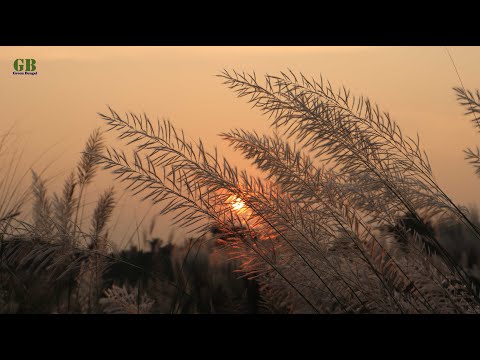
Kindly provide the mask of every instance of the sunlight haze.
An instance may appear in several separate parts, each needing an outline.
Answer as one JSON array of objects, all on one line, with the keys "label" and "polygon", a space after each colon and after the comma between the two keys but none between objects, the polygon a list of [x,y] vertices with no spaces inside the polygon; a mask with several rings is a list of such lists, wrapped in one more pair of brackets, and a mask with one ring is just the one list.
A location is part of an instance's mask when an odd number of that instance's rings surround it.
[{"label": "sunlight haze", "polygon": [[[151,118],[167,118],[194,140],[200,138],[210,147],[215,146],[234,164],[241,168],[249,168],[250,164],[218,137],[219,133],[237,128],[263,133],[270,131],[268,118],[226,87],[217,76],[223,69],[256,73],[259,79],[265,74],[275,75],[288,70],[317,78],[321,75],[335,87],[346,86],[353,94],[367,96],[398,123],[404,133],[415,138],[418,132],[422,145],[427,152],[438,183],[456,202],[466,205],[478,204],[480,199],[477,191],[479,180],[471,166],[464,159],[463,149],[480,144],[480,137],[458,104],[452,87],[461,85],[445,47],[1,47],[0,52],[0,95],[2,132],[13,127],[19,149],[24,151],[22,163],[39,171],[48,166],[44,176],[51,179],[51,189],[57,189],[75,167],[88,136],[97,127],[105,127],[97,113],[107,113],[109,105],[120,114],[127,112],[145,113]],[[120,248],[130,242],[142,247],[144,232],[148,233],[152,218],[160,209],[137,199],[130,203],[130,195],[124,192],[124,184],[114,183],[119,204],[111,225],[115,230],[111,237]],[[466,89],[480,88],[480,47],[448,47]],[[35,58],[38,76],[12,76],[13,63],[16,58]],[[112,175],[103,172],[88,189],[87,197],[91,202],[112,183]],[[156,219],[153,237],[167,238],[171,230],[168,217]],[[176,231],[178,238],[182,238],[180,229]],[[26,186],[31,182],[27,176]]]}]

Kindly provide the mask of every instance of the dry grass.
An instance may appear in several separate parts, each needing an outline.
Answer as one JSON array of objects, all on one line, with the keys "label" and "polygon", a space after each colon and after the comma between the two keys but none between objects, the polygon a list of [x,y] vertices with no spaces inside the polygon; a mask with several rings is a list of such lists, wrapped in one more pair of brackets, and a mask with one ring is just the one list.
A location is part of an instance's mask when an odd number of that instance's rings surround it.
[{"label": "dry grass", "polygon": [[[161,213],[172,213],[176,224],[203,235],[214,224],[222,235],[219,240],[229,255],[240,262],[240,270],[249,277],[256,277],[261,282],[264,297],[274,299],[293,312],[451,313],[478,312],[480,308],[475,280],[440,242],[431,224],[456,224],[466,229],[478,241],[480,233],[466,210],[453,202],[437,183],[426,154],[422,149],[419,139],[406,136],[392,118],[367,99],[354,97],[345,87],[337,91],[327,82],[289,73],[278,76],[266,76],[261,84],[254,75],[225,72],[219,75],[227,86],[268,115],[274,128],[283,132],[283,136],[258,135],[254,132],[236,130],[220,135],[265,173],[264,179],[253,178],[217,156],[217,150],[208,151],[201,141],[194,143],[167,121],[152,122],[148,117],[128,114],[123,117],[114,111],[101,117],[119,138],[137,146],[130,157],[116,148],[109,148],[101,160],[106,169],[110,169],[137,195],[163,205]],[[231,198],[242,199],[246,211],[233,210]]]},{"label": "dry grass", "polygon": [[[92,214],[90,232],[81,228],[83,207],[81,203],[85,189],[93,179],[98,166],[97,162],[103,148],[101,132],[96,129],[89,138],[77,168],[77,175],[73,173],[66,178],[62,193],[50,195],[45,181],[32,169],[32,222],[12,217],[9,222],[9,228],[2,231],[1,271],[6,283],[11,283],[8,296],[25,297],[32,291],[33,282],[42,283],[46,287],[43,291],[57,297],[57,311],[70,311],[74,288],[74,280],[77,279],[79,291],[84,293],[86,286],[91,295],[86,303],[97,305],[101,295],[101,278],[110,260],[106,227],[115,205],[113,189],[109,189],[99,197],[97,205]],[[33,304],[35,299],[29,299]]]},{"label": "dry grass", "polygon": [[[377,313],[480,313],[480,245],[479,219],[476,213],[454,203],[438,184],[419,138],[406,136],[392,117],[366,98],[353,96],[346,88],[334,89],[329,82],[289,72],[257,79],[256,75],[225,71],[218,75],[226,86],[265,113],[275,131],[273,136],[236,128],[219,136],[261,171],[262,177],[253,177],[218,155],[217,148],[207,149],[201,140],[194,142],[168,121],[152,121],[147,116],[121,115],[112,110],[99,116],[124,145],[133,145],[133,152],[126,154],[121,145],[105,148],[101,130],[95,130],[89,138],[75,171],[67,177],[60,192],[51,194],[42,176],[32,171],[32,222],[22,221],[17,217],[25,198],[11,177],[16,171],[15,161],[10,162],[6,176],[0,178],[1,273],[0,312],[82,312],[86,313],[211,312]],[[108,224],[116,204],[113,187],[100,195],[87,229],[84,222],[85,193],[101,166],[111,171],[136,195],[161,207],[161,214],[171,214],[174,224],[188,229],[195,236],[184,246],[163,245],[147,254],[132,249],[121,256],[110,251],[108,237]],[[457,98],[479,130],[480,94],[456,88]],[[466,157],[480,175],[480,150],[466,149]],[[3,139],[0,143],[0,155],[5,147]]]}]

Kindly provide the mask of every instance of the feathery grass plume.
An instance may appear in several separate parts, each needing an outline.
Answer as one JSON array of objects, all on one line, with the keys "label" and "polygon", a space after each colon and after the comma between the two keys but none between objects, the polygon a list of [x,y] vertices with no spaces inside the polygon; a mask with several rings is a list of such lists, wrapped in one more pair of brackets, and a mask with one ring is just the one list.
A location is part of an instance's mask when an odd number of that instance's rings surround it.
[{"label": "feathery grass plume", "polygon": [[113,187],[104,192],[99,198],[91,220],[91,243],[89,248],[93,250],[88,259],[81,267],[79,275],[77,279],[78,291],[82,312],[87,313],[96,313],[101,310],[99,301],[101,297],[102,290],[104,287],[104,274],[110,264],[110,260],[104,256],[108,253],[106,234],[104,234],[105,228],[112,213],[115,207],[114,192]]},{"label": "feathery grass plume", "polygon": [[79,185],[82,186],[88,185],[93,179],[98,168],[98,159],[101,154],[104,143],[102,135],[100,129],[95,129],[90,135],[88,139],[80,161],[77,167],[77,177]]},{"label": "feathery grass plume", "polygon": [[104,286],[104,274],[110,264],[110,260],[104,256],[108,253],[106,233],[104,234],[106,226],[115,207],[114,191],[112,187],[104,192],[99,198],[91,219],[91,243],[89,247],[93,251],[88,258],[86,262],[82,264],[77,280],[78,288],[78,295],[83,313],[96,313],[100,311],[100,303],[101,293]]},{"label": "feathery grass plume", "polygon": [[426,154],[420,147],[419,140],[405,136],[387,113],[382,112],[367,99],[354,97],[344,88],[337,94],[330,85],[294,75],[266,76],[266,85],[259,85],[255,75],[223,72],[220,76],[240,96],[249,96],[251,102],[273,118],[272,125],[284,131],[287,141],[280,136],[262,136],[238,129],[221,135],[264,173],[266,179],[254,178],[218,157],[217,150],[207,151],[201,142],[188,141],[184,133],[165,120],[154,123],[146,116],[127,114],[123,117],[110,108],[110,115],[99,114],[111,130],[117,131],[120,139],[136,146],[130,156],[115,148],[109,148],[99,162],[109,169],[136,194],[162,205],[162,214],[172,213],[174,223],[203,235],[214,225],[218,243],[247,277],[258,279],[265,297],[281,299],[281,308],[294,312],[390,312],[407,313],[480,312],[479,298],[471,279],[439,242],[429,222],[453,219],[461,220],[474,236],[479,237],[477,229],[459,206],[455,205],[436,183]]},{"label": "feathery grass plume", "polygon": [[[77,228],[79,226],[79,212],[84,196],[85,189],[90,183],[94,177],[98,168],[98,161],[100,158],[104,145],[104,141],[100,129],[95,129],[90,135],[85,146],[81,159],[77,166],[77,181],[80,189],[75,213],[74,228],[74,239],[76,234]],[[80,225],[82,220],[80,217]]]},{"label": "feathery grass plume", "polygon": [[[9,214],[0,220],[0,225],[5,221],[10,222],[10,231],[3,231],[0,249],[0,270],[15,284],[14,288],[23,287],[25,295],[34,290],[35,284],[43,283],[45,288],[50,288],[50,296],[57,297],[57,311],[71,312],[73,306],[79,307],[78,301],[86,299],[84,303],[89,312],[99,310],[98,301],[103,290],[103,274],[110,263],[112,256],[107,254],[107,236],[105,228],[115,205],[112,188],[106,191],[100,198],[96,208],[92,214],[92,233],[85,233],[72,218],[78,215],[79,203],[85,188],[92,180],[98,168],[96,162],[103,146],[100,131],[96,130],[89,138],[76,173],[72,173],[66,179],[61,194],[54,193],[50,200],[45,183],[41,177],[32,170],[33,184],[31,190],[33,197],[33,224],[15,218],[15,213]],[[86,247],[90,239],[92,248]],[[84,245],[79,243],[79,239],[85,240]],[[80,284],[81,289],[75,287]],[[62,303],[69,304],[63,307]]]},{"label": "feathery grass plume", "polygon": [[99,302],[104,284],[104,274],[110,264],[110,260],[104,256],[107,252],[107,239],[104,233],[107,224],[115,207],[114,191],[112,187],[103,193],[99,198],[91,219],[91,230],[90,235],[91,239],[91,243],[89,247],[93,251],[88,258],[86,262],[81,265],[79,274],[77,278],[78,296],[81,308],[83,313],[96,313],[100,311],[100,306]]},{"label": "feathery grass plume", "polygon": [[[292,198],[291,202],[303,205],[288,219],[293,225],[300,216],[301,220],[296,227],[297,234],[310,242],[311,248],[308,253],[323,257],[330,268],[339,275],[337,267],[332,266],[326,255],[326,250],[333,251],[335,246],[339,241],[339,226],[344,230],[352,226],[349,222],[353,221],[344,210],[341,205],[345,200],[332,196],[334,190],[338,193],[333,186],[335,179],[333,172],[322,169],[316,169],[311,160],[305,155],[294,151],[294,147],[290,147],[288,143],[283,143],[280,139],[265,137],[261,138],[257,135],[239,131],[228,134],[223,134],[224,138],[231,141],[235,148],[243,150],[246,157],[255,159],[254,163],[267,173],[267,178],[274,178],[284,191],[289,193]],[[368,231],[372,231],[366,224],[359,222]],[[306,224],[314,225],[306,228],[300,224]],[[326,209],[321,209],[317,204],[323,204]],[[315,217],[308,219],[309,215],[314,213]],[[354,253],[348,254],[351,260]],[[345,282],[352,290],[352,285]],[[319,251],[319,247],[323,249],[323,253]],[[352,227],[350,231],[356,231]],[[347,231],[345,235],[350,236]],[[288,207],[283,206],[279,209]]]},{"label": "feathery grass plume", "polygon": [[138,287],[123,286],[121,287],[114,285],[105,291],[105,297],[99,300],[104,308],[104,312],[108,314],[149,314],[154,303],[154,301],[144,294],[140,295]]},{"label": "feathery grass plume", "polygon": [[[216,152],[212,154],[206,151],[202,143],[194,144],[186,140],[183,132],[179,132],[167,121],[158,121],[155,129],[148,118],[131,115],[123,119],[111,109],[111,116],[100,115],[110,125],[110,129],[119,130],[121,139],[129,139],[131,143],[137,143],[137,148],[133,154],[133,160],[128,159],[125,154],[114,149],[107,149],[107,153],[101,161],[107,169],[111,169],[121,180],[130,182],[128,187],[136,194],[146,190],[144,200],[149,199],[156,203],[164,203],[161,213],[175,212],[174,222],[180,226],[189,227],[191,231],[208,232],[213,221],[223,232],[242,239],[239,243],[262,257],[275,268],[268,257],[272,256],[272,241],[253,243],[260,237],[267,239],[272,236],[264,219],[254,213],[250,219],[259,227],[265,227],[258,237],[255,230],[239,226],[246,221],[233,212],[228,200],[233,195],[242,199],[255,199],[255,196],[249,196],[241,184],[251,180],[246,173],[238,174],[237,169],[231,166],[226,159],[219,160]],[[301,291],[291,284],[302,298]]]},{"label": "feathery grass plume", "polygon": [[52,211],[50,199],[48,197],[47,193],[47,189],[44,181],[32,169],[32,177],[33,181],[32,184],[34,199],[32,215],[33,217],[34,226],[37,232],[37,234],[41,239],[45,239],[49,240],[53,232]]},{"label": "feathery grass plume", "polygon": [[[266,76],[265,85],[259,85],[255,75],[224,72],[220,75],[227,85],[241,97],[248,96],[249,101],[273,118],[272,125],[284,129],[288,137],[295,137],[320,158],[332,164],[334,169],[350,178],[347,186],[356,198],[356,205],[361,207],[366,216],[388,224],[401,214],[412,214],[420,224],[422,218],[431,218],[436,215],[454,216],[471,228],[472,232],[480,239],[480,232],[460,208],[454,204],[436,183],[426,154],[420,147],[418,136],[416,140],[404,135],[388,113],[383,112],[367,99],[354,97],[344,88],[335,93],[329,82],[310,80],[301,74],[298,80],[296,75],[292,73],[279,76]],[[462,277],[461,271],[436,241],[431,239],[447,263]],[[361,193],[355,189],[362,189]]]},{"label": "feathery grass plume", "polygon": [[403,135],[398,125],[393,121],[388,113],[383,112],[366,98],[352,96],[348,90],[344,88],[336,92],[328,82],[311,80],[302,75],[297,79],[296,75],[266,76],[264,86],[259,84],[255,76],[225,72],[220,75],[228,86],[234,90],[240,97],[249,96],[249,101],[273,118],[272,125],[278,128],[284,128],[287,136],[297,138],[303,145],[341,174],[349,176],[356,186],[360,186],[368,191],[368,195],[390,207],[387,213],[361,203],[362,197],[358,201],[366,213],[382,220],[379,216],[396,215],[410,209],[416,213],[421,210],[436,213],[449,206],[449,202],[435,183],[427,154],[420,148],[419,141]]},{"label": "feathery grass plume", "polygon": [[[222,243],[232,256],[241,262],[240,269],[249,276],[258,276],[266,281],[264,288],[274,289],[284,297],[291,299],[293,309],[300,312],[359,311],[389,312],[432,311],[432,307],[422,294],[417,294],[417,299],[411,300],[410,288],[414,288],[396,268],[391,258],[382,254],[383,249],[373,241],[367,246],[372,231],[359,231],[360,219],[354,217],[346,205],[335,196],[331,172],[329,178],[318,181],[330,196],[330,205],[335,207],[335,211],[323,208],[310,199],[312,195],[303,195],[304,203],[296,201],[294,188],[289,188],[293,195],[285,191],[287,187],[269,182],[265,183],[231,167],[225,159],[221,163],[216,155],[206,152],[201,142],[196,146],[189,142],[168,121],[158,122],[155,129],[148,118],[132,116],[133,124],[129,122],[130,117],[123,119],[112,110],[111,116],[101,115],[113,129],[119,130],[121,138],[130,139],[138,144],[131,161],[123,152],[107,148],[107,155],[100,161],[109,168],[137,194],[146,191],[145,199],[166,203],[161,212],[176,212],[174,220],[185,226],[195,226],[194,230],[205,231],[213,221],[220,230]],[[241,199],[251,211],[247,218],[243,218],[233,211],[229,200],[233,194]],[[343,241],[351,245],[340,257],[329,250],[328,244]],[[161,175],[156,167],[163,167]],[[412,306],[414,300],[419,304]],[[197,225],[202,219],[204,224]]]},{"label": "feathery grass plume", "polygon": [[[480,131],[480,91],[477,89],[475,93],[460,87],[455,87],[453,88],[456,93],[458,103],[467,109],[464,115],[472,115],[472,121],[475,127]],[[480,149],[477,145],[476,149],[468,148],[464,150],[465,158],[475,169],[476,174],[480,176]]]},{"label": "feathery grass plume", "polygon": [[53,202],[55,222],[59,225],[59,231],[63,241],[69,242],[72,240],[71,235],[73,231],[73,217],[76,205],[78,200],[75,196],[75,191],[77,184],[75,180],[75,175],[73,171],[65,181],[61,196],[54,194]]},{"label": "feathery grass plume", "polygon": [[114,191],[112,187],[104,192],[100,197],[97,203],[97,205],[92,216],[91,224],[92,244],[93,249],[102,251],[106,251],[106,243],[102,241],[103,237],[103,232],[107,223],[110,218],[115,207]]}]

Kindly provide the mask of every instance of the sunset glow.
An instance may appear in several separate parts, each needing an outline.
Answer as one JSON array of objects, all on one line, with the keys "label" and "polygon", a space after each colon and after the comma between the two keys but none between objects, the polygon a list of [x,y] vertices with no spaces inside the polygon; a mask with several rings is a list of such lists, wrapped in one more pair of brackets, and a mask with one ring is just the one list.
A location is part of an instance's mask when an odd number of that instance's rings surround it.
[{"label": "sunset glow", "polygon": [[[459,203],[480,204],[480,194],[471,191],[478,183],[469,163],[463,160],[463,149],[478,144],[478,134],[463,116],[451,88],[460,84],[445,47],[381,47],[320,47],[221,46],[215,47],[160,46],[142,47],[64,47],[27,47],[5,46],[0,53],[0,67],[9,71],[0,72],[0,96],[2,100],[2,123],[6,129],[15,125],[16,143],[24,152],[23,162],[30,165],[42,152],[47,152],[35,165],[35,169],[43,169],[46,165],[53,174],[63,172],[74,166],[91,130],[101,125],[97,112],[108,112],[107,103],[119,111],[144,112],[153,119],[166,117],[195,140],[201,137],[208,149],[217,145],[230,162],[256,176],[262,174],[216,134],[238,128],[272,134],[268,118],[235,97],[216,75],[223,69],[239,69],[260,74],[278,75],[278,71],[289,69],[316,79],[322,74],[336,87],[346,86],[356,95],[366,95],[387,111],[401,124],[403,133],[416,135],[417,131],[426,148],[437,178],[448,190],[451,197]],[[149,203],[129,195],[123,197],[118,209],[119,222],[112,232],[112,239],[121,246],[137,228],[133,219],[140,221],[148,211],[147,219],[154,211]],[[466,88],[476,89],[480,81],[480,47],[452,47],[448,48],[458,67]],[[38,75],[29,77],[12,75],[14,60],[20,58],[36,58]],[[113,183],[109,172],[99,171],[87,202],[94,204],[99,191]],[[155,224],[160,229],[170,229],[169,217],[160,216]],[[51,180],[52,189],[63,186],[63,176]],[[180,227],[175,234],[180,240],[187,234]],[[24,98],[35,100],[25,105]],[[242,208],[239,204],[228,209]],[[247,208],[242,217],[252,210]]]},{"label": "sunset glow", "polygon": [[247,208],[243,200],[240,198],[234,195],[233,195],[228,198],[227,203],[229,203],[233,210],[240,214],[245,212],[247,209]]},{"label": "sunset glow", "polygon": [[[109,315],[160,314],[225,314],[331,316],[351,315],[480,314],[480,190],[480,46],[263,46],[2,46],[0,53],[0,263],[0,314],[100,314]],[[288,13],[277,30],[281,39],[292,32]],[[241,335],[229,343],[246,352],[250,346]],[[339,333],[322,319],[318,320],[329,333]],[[243,21],[229,21],[244,33]],[[158,26],[159,39],[172,40]],[[265,42],[256,30],[254,44]],[[246,331],[256,336],[258,322]],[[307,31],[300,18],[301,41]],[[318,38],[328,40],[323,27]],[[102,44],[112,34],[98,38]],[[234,339],[228,328],[222,332]],[[356,44],[359,33],[351,33]]]}]

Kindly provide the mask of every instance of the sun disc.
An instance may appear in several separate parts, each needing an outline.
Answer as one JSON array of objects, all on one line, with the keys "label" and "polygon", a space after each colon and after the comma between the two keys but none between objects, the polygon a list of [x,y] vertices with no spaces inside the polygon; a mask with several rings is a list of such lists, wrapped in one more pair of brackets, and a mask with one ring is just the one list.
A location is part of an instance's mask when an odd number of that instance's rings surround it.
[{"label": "sun disc", "polygon": [[245,208],[245,205],[243,201],[239,198],[236,198],[232,200],[231,205],[234,210],[239,211]]}]

